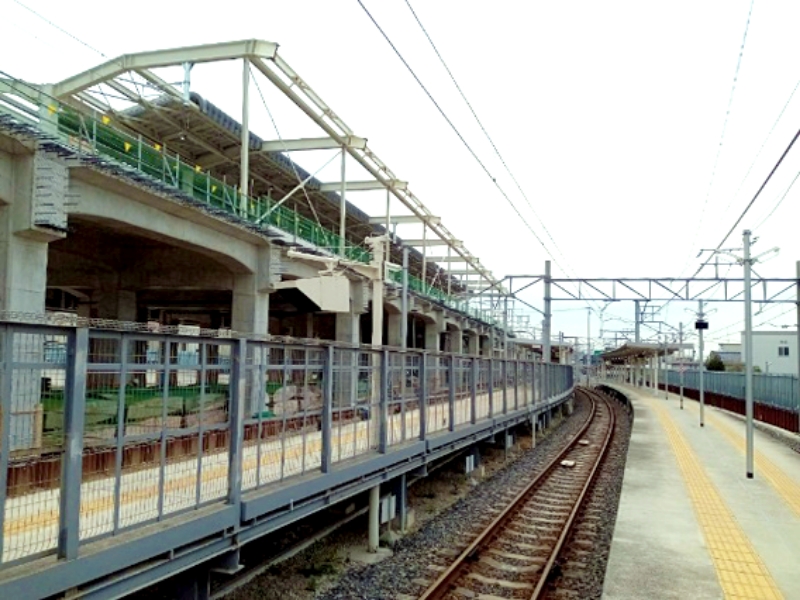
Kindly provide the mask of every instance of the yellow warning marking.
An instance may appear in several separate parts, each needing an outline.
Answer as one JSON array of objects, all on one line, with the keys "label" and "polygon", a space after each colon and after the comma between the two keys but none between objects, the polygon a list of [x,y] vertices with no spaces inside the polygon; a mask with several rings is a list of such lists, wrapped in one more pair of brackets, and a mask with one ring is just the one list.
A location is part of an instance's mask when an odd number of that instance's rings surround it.
[{"label": "yellow warning marking", "polygon": [[48,110],[48,111],[51,115],[57,112],[58,109],[56,105],[51,104],[47,106]]},{"label": "yellow warning marking", "polygon": [[196,173],[200,173],[202,171],[202,167],[199,165],[195,165],[195,171]]},{"label": "yellow warning marking", "polygon": [[129,142],[125,141],[124,144],[125,153],[126,152],[128,152],[132,148],[132,144]]},{"label": "yellow warning marking", "polygon": [[160,144],[156,143],[155,142],[153,146],[156,151],[160,151],[162,147]]},{"label": "yellow warning marking", "polygon": [[664,428],[688,490],[722,589],[726,598],[762,600],[783,599],[782,594],[769,572],[703,468],[697,457],[667,411],[657,402],[647,399],[646,403],[655,410]]},{"label": "yellow warning marking", "polygon": [[103,115],[101,118],[102,122],[104,125],[108,125],[109,124],[111,119],[106,115]]},{"label": "yellow warning marking", "polygon": [[[59,516],[59,509],[55,507],[43,509],[35,513],[17,517],[13,514],[7,515],[3,529],[3,535],[21,534],[30,531],[57,525]],[[159,490],[157,477],[148,484],[137,483],[135,488],[120,493],[120,502],[122,506],[156,498]],[[164,484],[165,500],[168,495],[187,490],[193,491],[196,484],[197,472],[183,474],[179,472],[167,475]],[[106,496],[82,499],[80,509],[81,519],[86,519],[93,515],[113,508],[113,493]],[[355,436],[352,431],[342,431],[341,439],[334,440],[333,456],[334,460],[342,460],[342,456],[349,453],[356,438],[362,442],[366,440],[366,432],[358,432]],[[211,481],[227,479],[228,467],[228,463],[203,466],[202,480],[206,485]],[[273,450],[266,450],[261,457],[262,467],[276,466],[280,474],[281,454],[280,448]],[[284,463],[297,462],[302,461],[303,449],[298,443],[284,448]],[[306,443],[305,454],[312,458],[321,453],[321,439],[308,438]],[[257,454],[243,459],[243,473],[255,470],[258,462]],[[167,463],[168,467],[197,461],[196,457],[192,459]],[[369,448],[361,448],[360,452],[366,452]],[[158,468],[156,463],[152,468]]]},{"label": "yellow warning marking", "polygon": [[[754,456],[756,469],[772,486],[796,515],[800,516],[800,484],[789,477],[784,471],[765,456],[762,452],[755,450]],[[744,455],[746,451],[745,439],[715,416],[709,414],[707,420],[719,431]]]}]

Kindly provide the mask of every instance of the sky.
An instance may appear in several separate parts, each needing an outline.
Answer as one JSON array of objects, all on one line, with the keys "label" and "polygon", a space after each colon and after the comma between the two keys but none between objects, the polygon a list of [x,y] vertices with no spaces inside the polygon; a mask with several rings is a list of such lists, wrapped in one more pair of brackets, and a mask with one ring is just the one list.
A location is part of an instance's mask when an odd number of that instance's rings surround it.
[{"label": "sky", "polygon": [[[361,0],[489,172],[485,172],[400,61],[357,0],[229,1],[218,5],[141,1],[120,10],[108,2],[85,0],[80,6],[47,0],[0,0],[4,34],[0,38],[0,70],[33,82],[54,82],[96,65],[124,53],[250,38],[277,42],[282,56],[370,147],[495,275],[542,274],[546,258],[554,259],[553,275],[575,277],[675,277],[692,275],[700,264],[698,250],[717,246],[750,201],[800,126],[800,68],[794,66],[800,49],[796,28],[800,3],[788,0],[546,2],[534,1],[409,0],[516,181],[507,172],[428,42],[405,0]],[[781,252],[754,268],[764,277],[793,277],[800,254],[800,236],[796,235],[800,186],[789,188],[800,169],[800,148],[793,148],[724,247],[741,248],[743,228],[752,228],[757,239],[754,255],[777,246]],[[263,100],[251,93],[252,129],[266,139],[275,139],[270,110],[282,138],[320,135],[261,77]],[[240,104],[240,67],[232,63],[193,70],[193,89],[235,115]],[[738,341],[744,315],[742,304],[714,304],[708,341]],[[586,337],[586,303],[558,302],[553,305],[553,332]],[[796,324],[795,305],[776,305],[753,317],[758,330]],[[603,310],[603,330],[632,329],[633,303],[616,303]],[[658,316],[672,327],[693,322],[694,303],[671,302]],[[347,198],[372,215],[384,214],[382,197],[356,194]],[[309,171],[323,164],[330,155],[296,158]],[[593,301],[592,332],[596,349],[601,304]],[[541,308],[543,290],[539,283],[524,298]],[[719,274],[742,277],[742,266],[722,266]],[[319,175],[322,180],[337,180],[338,162]],[[420,227],[397,230],[402,237],[421,237]],[[518,207],[519,218],[500,190]]]}]

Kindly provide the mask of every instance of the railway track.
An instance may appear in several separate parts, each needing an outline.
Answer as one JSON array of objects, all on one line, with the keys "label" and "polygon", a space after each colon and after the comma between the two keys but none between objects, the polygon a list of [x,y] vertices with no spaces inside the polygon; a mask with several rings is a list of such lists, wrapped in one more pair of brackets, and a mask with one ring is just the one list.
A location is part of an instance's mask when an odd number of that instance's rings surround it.
[{"label": "railway track", "polygon": [[497,513],[488,508],[483,520],[491,520],[465,549],[453,559],[448,549],[439,549],[436,558],[450,557],[447,564],[432,564],[431,569],[441,574],[422,594],[419,600],[460,599],[492,600],[507,599],[537,599],[543,596],[550,577],[558,573],[557,561],[610,443],[615,425],[615,413],[604,396],[592,390],[577,388],[575,392],[588,398],[592,404],[590,417],[561,453],[545,466],[538,476],[512,497],[508,505]]}]

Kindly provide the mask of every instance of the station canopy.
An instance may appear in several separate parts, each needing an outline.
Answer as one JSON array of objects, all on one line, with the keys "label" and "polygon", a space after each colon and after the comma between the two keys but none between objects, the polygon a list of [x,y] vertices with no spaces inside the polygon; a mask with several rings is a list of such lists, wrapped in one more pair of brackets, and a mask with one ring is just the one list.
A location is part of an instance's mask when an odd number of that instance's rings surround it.
[{"label": "station canopy", "polygon": [[693,349],[693,344],[670,344],[646,343],[625,343],[625,344],[613,350],[604,353],[600,355],[602,360],[613,364],[622,364],[637,359],[647,359],[657,356],[663,356],[675,353],[685,349]]}]

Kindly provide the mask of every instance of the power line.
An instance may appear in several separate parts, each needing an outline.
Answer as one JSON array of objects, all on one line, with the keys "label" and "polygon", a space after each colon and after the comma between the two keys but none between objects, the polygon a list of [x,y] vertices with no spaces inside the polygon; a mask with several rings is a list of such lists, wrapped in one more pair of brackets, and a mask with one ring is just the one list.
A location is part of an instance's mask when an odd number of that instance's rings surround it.
[{"label": "power line", "polygon": [[799,78],[793,89],[785,103],[760,147],[738,187],[735,193],[730,198],[724,212],[728,211],[734,198],[738,197],[739,193],[744,185],[768,142],[786,111],[797,90],[800,85],[800,80]]},{"label": "power line", "polygon": [[478,116],[474,108],[467,98],[465,94],[438,49],[427,30],[422,23],[409,0],[404,0],[413,16],[451,80],[466,105],[506,171],[543,229],[556,250],[566,262],[566,257],[560,249],[543,221],[539,216],[525,192],[504,159],[491,136]]},{"label": "power line", "polygon": [[[700,231],[708,202],[715,179],[719,160],[723,146],[730,114],[739,74],[742,59],[754,4],[754,0],[751,0],[743,36],[740,48],[731,89],[720,138],[711,175],[704,200],[700,218],[697,225],[690,248],[690,252],[692,252],[697,241],[697,237]],[[682,270],[681,273],[685,271],[691,261],[691,257]]]},{"label": "power line", "polygon": [[[515,213],[520,219],[557,266],[566,271],[559,263],[508,195],[475,152],[455,125],[429,91],[392,41],[361,0],[356,0],[368,17],[429,99],[462,143],[512,208]],[[588,303],[593,299],[587,299]],[[593,307],[594,312],[598,311]]]},{"label": "power line", "polygon": [[753,229],[758,230],[775,212],[780,206],[785,199],[800,176],[800,171],[798,171],[778,201],[771,210]]},{"label": "power line", "polygon": [[531,232],[549,256],[551,254],[543,242],[505,192],[466,140],[429,91],[397,48],[366,7],[361,0],[356,0],[371,21],[415,80],[462,143],[482,169],[491,180],[516,213]]},{"label": "power line", "polygon": [[31,13],[46,23],[92,51],[107,59],[108,56],[96,48],[92,46],[48,19],[42,15],[19,0],[12,0],[18,5]]}]

